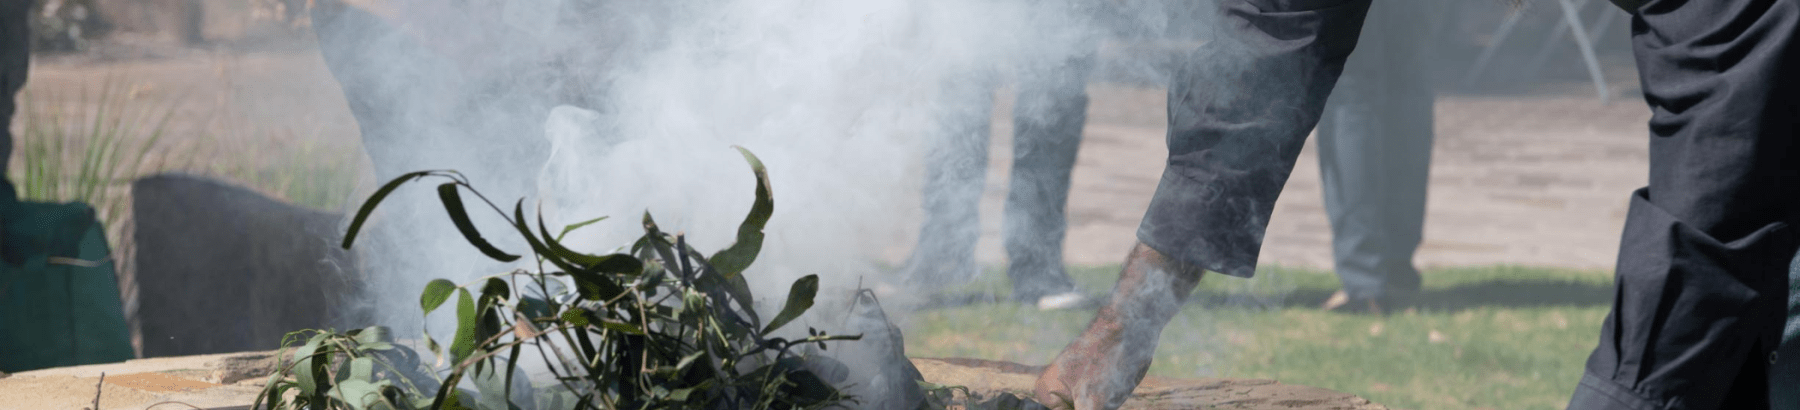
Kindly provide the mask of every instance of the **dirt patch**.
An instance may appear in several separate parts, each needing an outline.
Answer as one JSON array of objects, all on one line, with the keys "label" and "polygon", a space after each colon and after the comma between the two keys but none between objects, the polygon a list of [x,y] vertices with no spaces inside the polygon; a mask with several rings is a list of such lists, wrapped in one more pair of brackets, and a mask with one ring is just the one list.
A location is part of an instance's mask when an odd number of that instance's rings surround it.
[{"label": "dirt patch", "polygon": [[217,384],[181,378],[162,373],[135,373],[110,377],[105,380],[105,383],[151,392],[168,392],[201,390],[221,386]]},{"label": "dirt patch", "polygon": [[[188,408],[176,404],[148,407],[162,402],[178,402],[204,408],[245,408],[254,401],[273,363],[274,352],[246,352],[229,354],[130,360],[126,362],[35,370],[16,374],[0,380],[0,410],[79,409],[92,406],[96,387],[102,388],[101,409],[139,409]],[[99,376],[105,373],[103,386]]]},{"label": "dirt patch", "polygon": [[[1145,378],[1122,409],[1185,409],[1208,408],[1258,410],[1384,410],[1388,408],[1351,394],[1306,386],[1282,384],[1274,380],[1205,378],[1195,379],[1179,379],[1152,376]],[[1036,374],[1042,367],[1008,362],[963,358],[914,358],[913,362],[927,381],[941,385],[967,387],[972,393],[991,397],[1001,392],[1030,397]]]},{"label": "dirt patch", "polygon": [[[0,380],[0,392],[6,392],[4,403],[0,403],[0,410],[79,409],[92,406],[96,386],[99,382],[99,377],[44,376],[40,377],[12,377]],[[103,409],[137,409],[162,400],[158,395],[128,387],[117,385],[112,382],[113,377],[108,377],[107,383],[101,387],[101,405]]]}]

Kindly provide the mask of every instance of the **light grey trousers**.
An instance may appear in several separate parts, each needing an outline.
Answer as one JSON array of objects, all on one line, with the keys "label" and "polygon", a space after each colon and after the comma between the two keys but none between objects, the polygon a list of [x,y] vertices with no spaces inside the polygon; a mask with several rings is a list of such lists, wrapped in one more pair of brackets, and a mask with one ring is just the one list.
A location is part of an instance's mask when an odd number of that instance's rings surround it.
[{"label": "light grey trousers", "polygon": [[1316,133],[1325,206],[1331,222],[1336,271],[1348,295],[1354,299],[1378,298],[1390,291],[1417,291],[1421,277],[1411,261],[1422,237],[1433,130],[1433,94],[1426,57],[1428,20],[1419,1],[1378,1],[1371,4],[1356,51],[1351,54],[1327,102]]}]

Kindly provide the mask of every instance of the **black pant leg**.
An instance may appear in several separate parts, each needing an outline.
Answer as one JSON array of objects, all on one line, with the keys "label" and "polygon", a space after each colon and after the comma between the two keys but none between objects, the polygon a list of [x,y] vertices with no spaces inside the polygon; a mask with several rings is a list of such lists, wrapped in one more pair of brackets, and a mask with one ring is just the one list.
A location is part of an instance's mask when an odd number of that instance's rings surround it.
[{"label": "black pant leg", "polygon": [[1800,61],[1800,0],[1659,0],[1647,2],[1633,15],[1633,41],[1645,97],[1651,109],[1649,186],[1632,194],[1617,266],[1615,301],[1569,407],[1573,409],[1767,409],[1767,369],[1781,330],[1787,287],[1786,270],[1797,246],[1792,229],[1800,186],[1800,153],[1795,142],[1800,113]]},{"label": "black pant leg", "polygon": [[1170,88],[1169,105],[1168,164],[1137,234],[1140,241],[1158,251],[1209,270],[1240,277],[1252,276],[1269,216],[1309,131],[1318,123],[1325,100],[1356,43],[1370,0],[1223,0],[1214,40],[1190,57]]},{"label": "black pant leg", "polygon": [[17,106],[16,96],[22,89],[26,81],[30,55],[29,14],[33,1],[25,0],[0,1],[0,185],[5,185],[4,200],[12,200],[13,196],[10,181],[5,178],[13,148],[13,139],[10,129]]},{"label": "black pant leg", "polygon": [[1014,130],[1013,155],[1003,226],[1004,244],[1009,260],[1007,274],[1013,286],[1014,299],[1032,302],[1044,296],[1075,290],[1063,264],[1063,246],[1067,228],[1066,209],[1072,174],[1086,120],[1089,99],[1086,92],[1087,80],[1095,64],[1096,55],[1091,51],[1042,67],[1026,67],[1017,85],[1019,89],[1013,115]]}]

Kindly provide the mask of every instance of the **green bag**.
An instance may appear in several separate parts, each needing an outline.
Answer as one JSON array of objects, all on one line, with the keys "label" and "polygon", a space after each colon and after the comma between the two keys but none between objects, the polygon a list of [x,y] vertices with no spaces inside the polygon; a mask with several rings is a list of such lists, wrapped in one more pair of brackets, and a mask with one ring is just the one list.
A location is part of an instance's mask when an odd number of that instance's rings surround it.
[{"label": "green bag", "polygon": [[123,312],[119,290],[103,227],[96,219],[93,208],[81,203],[60,204],[19,202],[0,221],[0,236],[4,241],[8,262],[0,262],[0,371],[13,372],[53,367],[116,362],[132,359],[134,354]]}]

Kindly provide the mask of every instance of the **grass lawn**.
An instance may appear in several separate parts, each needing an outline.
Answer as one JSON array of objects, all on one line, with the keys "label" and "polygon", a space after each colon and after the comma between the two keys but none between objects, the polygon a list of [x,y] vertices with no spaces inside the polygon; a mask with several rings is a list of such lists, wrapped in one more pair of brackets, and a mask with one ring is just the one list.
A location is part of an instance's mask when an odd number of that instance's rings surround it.
[{"label": "grass lawn", "polygon": [[[1335,274],[1325,271],[1265,267],[1253,280],[1209,274],[1191,302],[1163,334],[1150,374],[1175,377],[1264,378],[1349,392],[1397,409],[1562,409],[1597,338],[1611,298],[1611,273],[1507,266],[1428,270],[1417,308],[1385,317],[1326,313],[1316,306],[1339,287]],[[1001,272],[991,271],[976,282],[947,292],[941,303],[912,314],[904,320],[908,355],[918,357],[960,356],[1044,364],[1091,320],[1093,310],[1043,312],[1019,304],[990,302],[1004,299],[1008,287]],[[1117,266],[1081,268],[1072,271],[1082,289],[1097,295],[1110,289]]]}]

